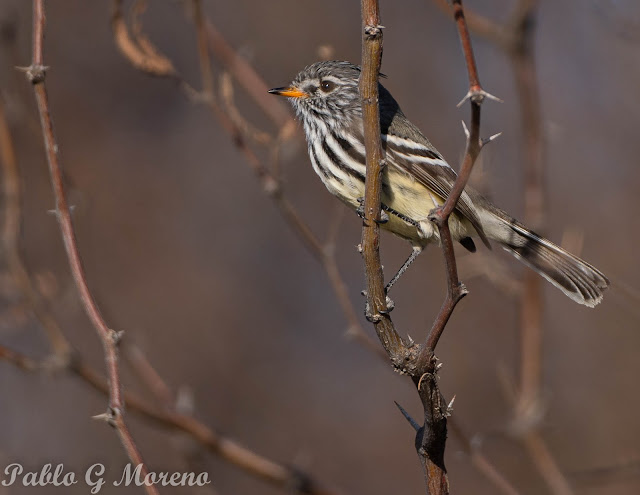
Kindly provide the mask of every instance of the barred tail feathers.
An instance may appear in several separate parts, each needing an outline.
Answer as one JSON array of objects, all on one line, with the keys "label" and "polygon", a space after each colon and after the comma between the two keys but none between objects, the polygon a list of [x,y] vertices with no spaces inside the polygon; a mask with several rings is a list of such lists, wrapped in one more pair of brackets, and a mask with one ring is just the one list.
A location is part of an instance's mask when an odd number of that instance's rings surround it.
[{"label": "barred tail feathers", "polygon": [[522,262],[534,270],[574,301],[589,307],[594,307],[602,301],[604,290],[611,284],[604,274],[594,267],[548,240],[536,234],[498,208],[492,206],[483,212],[482,219],[485,224],[485,231],[489,238],[499,242],[503,248],[511,253]]}]

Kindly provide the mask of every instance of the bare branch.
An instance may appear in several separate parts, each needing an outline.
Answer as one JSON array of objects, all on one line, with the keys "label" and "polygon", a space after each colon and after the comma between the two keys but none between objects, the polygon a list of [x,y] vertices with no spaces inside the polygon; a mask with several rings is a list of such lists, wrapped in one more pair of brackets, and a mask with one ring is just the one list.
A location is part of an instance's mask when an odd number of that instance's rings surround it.
[{"label": "bare branch", "polygon": [[[210,452],[251,474],[277,486],[307,495],[337,495],[337,492],[323,486],[308,474],[300,470],[277,463],[250,450],[233,439],[223,435],[188,415],[172,411],[159,411],[158,408],[141,399],[136,395],[126,392],[122,394],[128,411],[135,413],[161,427],[174,431],[179,431],[187,434]],[[100,393],[109,395],[110,386],[108,382],[75,353],[72,358],[62,370],[74,375]],[[31,372],[45,369],[41,364],[25,355],[0,345],[0,358],[25,371]],[[109,419],[108,414],[102,414],[96,419]]]},{"label": "bare branch", "polygon": [[362,235],[362,253],[364,260],[367,291],[367,316],[373,323],[380,341],[392,360],[396,360],[406,346],[392,324],[387,306],[384,288],[384,277],[380,260],[379,245],[380,229],[378,223],[380,219],[383,164],[378,96],[378,75],[380,71],[382,52],[382,27],[380,23],[378,0],[362,0],[363,35],[362,56],[362,72],[360,78],[360,93],[362,105],[366,159],[366,172],[363,228]]},{"label": "bare branch", "polygon": [[448,287],[446,298],[428,336],[426,343],[420,351],[420,361],[426,363],[432,359],[435,348],[456,305],[467,293],[466,287],[459,282],[453,245],[448,220],[456,205],[469,179],[475,162],[484,144],[480,136],[480,126],[481,106],[487,94],[481,87],[461,0],[454,0],[453,4],[455,17],[469,75],[469,90],[468,94],[471,105],[471,120],[467,143],[467,147],[459,175],[451,191],[444,204],[432,211],[430,218],[436,225],[439,231],[446,267]]},{"label": "bare branch", "polygon": [[[132,464],[140,465],[144,477],[148,474],[148,470],[124,420],[124,409],[117,358],[117,345],[121,334],[110,329],[104,320],[88,287],[77,245],[63,183],[61,167],[58,158],[58,146],[55,140],[45,83],[46,69],[43,65],[43,43],[45,23],[43,0],[33,0],[33,46],[32,63],[26,72],[27,76],[33,87],[40,117],[47,159],[56,202],[56,215],[59,222],[64,244],[71,270],[82,304],[102,343],[109,380],[109,407],[107,412],[110,424],[115,427]],[[148,494],[158,494],[157,489],[152,485],[144,485]]]},{"label": "bare branch", "polygon": [[170,60],[159,52],[150,41],[142,32],[138,16],[143,12],[146,7],[146,3],[142,2],[139,3],[135,13],[133,35],[129,33],[123,13],[122,8],[122,0],[114,0],[114,4],[111,23],[115,41],[117,46],[123,55],[128,59],[140,70],[150,75],[160,77],[177,77],[177,74]]}]

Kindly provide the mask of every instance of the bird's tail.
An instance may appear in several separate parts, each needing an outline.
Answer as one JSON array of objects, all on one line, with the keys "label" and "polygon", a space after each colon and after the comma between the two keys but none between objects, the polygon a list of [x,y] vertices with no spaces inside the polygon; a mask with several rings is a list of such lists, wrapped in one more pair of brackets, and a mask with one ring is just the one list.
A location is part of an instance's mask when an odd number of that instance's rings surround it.
[{"label": "bird's tail", "polygon": [[486,205],[481,217],[487,237],[500,243],[504,249],[512,253],[515,257],[534,270],[573,300],[588,307],[595,307],[603,299],[603,291],[611,284],[604,274],[591,265],[544,238],[533,232],[501,210],[491,205]]}]

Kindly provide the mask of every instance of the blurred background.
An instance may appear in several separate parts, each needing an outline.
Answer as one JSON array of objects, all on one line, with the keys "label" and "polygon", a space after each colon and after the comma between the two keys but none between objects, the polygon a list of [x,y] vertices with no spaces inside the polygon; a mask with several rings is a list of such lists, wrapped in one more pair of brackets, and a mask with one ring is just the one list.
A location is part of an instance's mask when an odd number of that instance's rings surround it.
[{"label": "blurred background", "polygon": [[[218,119],[170,79],[150,77],[133,68],[116,47],[110,25],[111,1],[48,2],[45,47],[48,92],[80,249],[90,285],[110,326],[125,332],[127,348],[140,350],[186,409],[199,420],[272,460],[298,467],[343,493],[424,493],[424,483],[413,445],[414,433],[393,403],[398,402],[419,419],[422,410],[413,385],[372,352],[347,336],[348,323],[323,268],[294,233]],[[635,0],[541,0],[538,9],[535,48],[545,143],[546,193],[544,232],[553,240],[570,246],[611,278],[613,286],[595,311],[577,305],[544,283],[542,397],[537,428],[573,491],[582,494],[631,494],[640,491],[640,330],[640,265],[637,261],[640,174],[637,124],[640,120],[640,6]],[[514,403],[510,392],[520,373],[520,325],[517,289],[522,267],[506,255],[480,247],[476,263],[461,250],[461,276],[471,293],[456,309],[439,346],[441,389],[447,398],[456,397],[453,419],[475,446],[521,494],[553,493],[514,432]],[[84,360],[103,373],[101,345],[76,296],[60,237],[32,89],[14,66],[28,66],[31,58],[31,4],[22,0],[0,1],[0,90],[16,153],[22,192],[21,254],[49,314]],[[28,373],[0,360],[0,467],[16,461],[36,470],[48,461],[80,474],[93,463],[104,463],[113,480],[128,460],[114,430],[90,417],[105,411],[106,398],[65,370]],[[465,147],[460,120],[469,118],[468,107],[455,108],[469,85],[455,25],[430,0],[381,3],[384,36],[383,81],[409,116],[456,168]],[[360,61],[360,2],[270,0],[205,1],[204,12],[242,59],[247,61],[270,87],[285,85],[305,66],[323,57]],[[483,152],[473,179],[495,202],[515,216],[523,216],[522,130],[512,68],[506,55],[488,40],[473,37],[480,76],[485,89],[505,101],[484,105],[482,135],[504,134]],[[376,337],[364,317],[362,258],[356,251],[362,223],[329,195],[311,169],[300,127],[280,148],[278,168],[284,194],[321,242],[337,228],[335,257],[360,323],[372,339]],[[283,493],[283,489],[264,482],[206,452],[188,436],[162,429],[129,411],[127,418],[140,448],[153,471],[207,471],[213,482],[206,490],[178,489],[177,493]],[[401,332],[421,342],[440,306],[445,290],[441,251],[433,247],[422,256],[394,290],[394,321]],[[192,87],[201,88],[197,43],[189,2],[151,2],[141,19],[144,33]],[[4,247],[0,283],[0,344],[39,361],[51,355],[47,335],[9,271]],[[460,436],[450,432],[446,460],[453,493],[500,493],[475,466]],[[235,80],[236,109],[256,128],[274,135],[279,130]],[[507,20],[514,0],[468,0],[464,5],[500,23]],[[384,234],[382,252],[388,278],[409,253],[408,244]],[[126,358],[122,361],[124,389],[162,407]],[[88,493],[82,481],[70,488],[0,486],[0,493]],[[248,139],[262,164],[273,165],[271,149]],[[225,65],[212,58],[216,89]],[[488,279],[502,264],[509,278]],[[106,484],[101,493],[121,492]]]}]

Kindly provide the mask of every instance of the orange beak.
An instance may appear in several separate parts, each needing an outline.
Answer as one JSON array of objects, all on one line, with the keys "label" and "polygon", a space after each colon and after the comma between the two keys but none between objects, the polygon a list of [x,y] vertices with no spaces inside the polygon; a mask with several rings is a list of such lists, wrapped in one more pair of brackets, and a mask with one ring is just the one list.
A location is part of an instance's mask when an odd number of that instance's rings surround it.
[{"label": "orange beak", "polygon": [[287,97],[294,98],[305,98],[309,96],[306,92],[300,90],[300,89],[293,87],[282,87],[278,88],[269,89],[269,93]]}]

